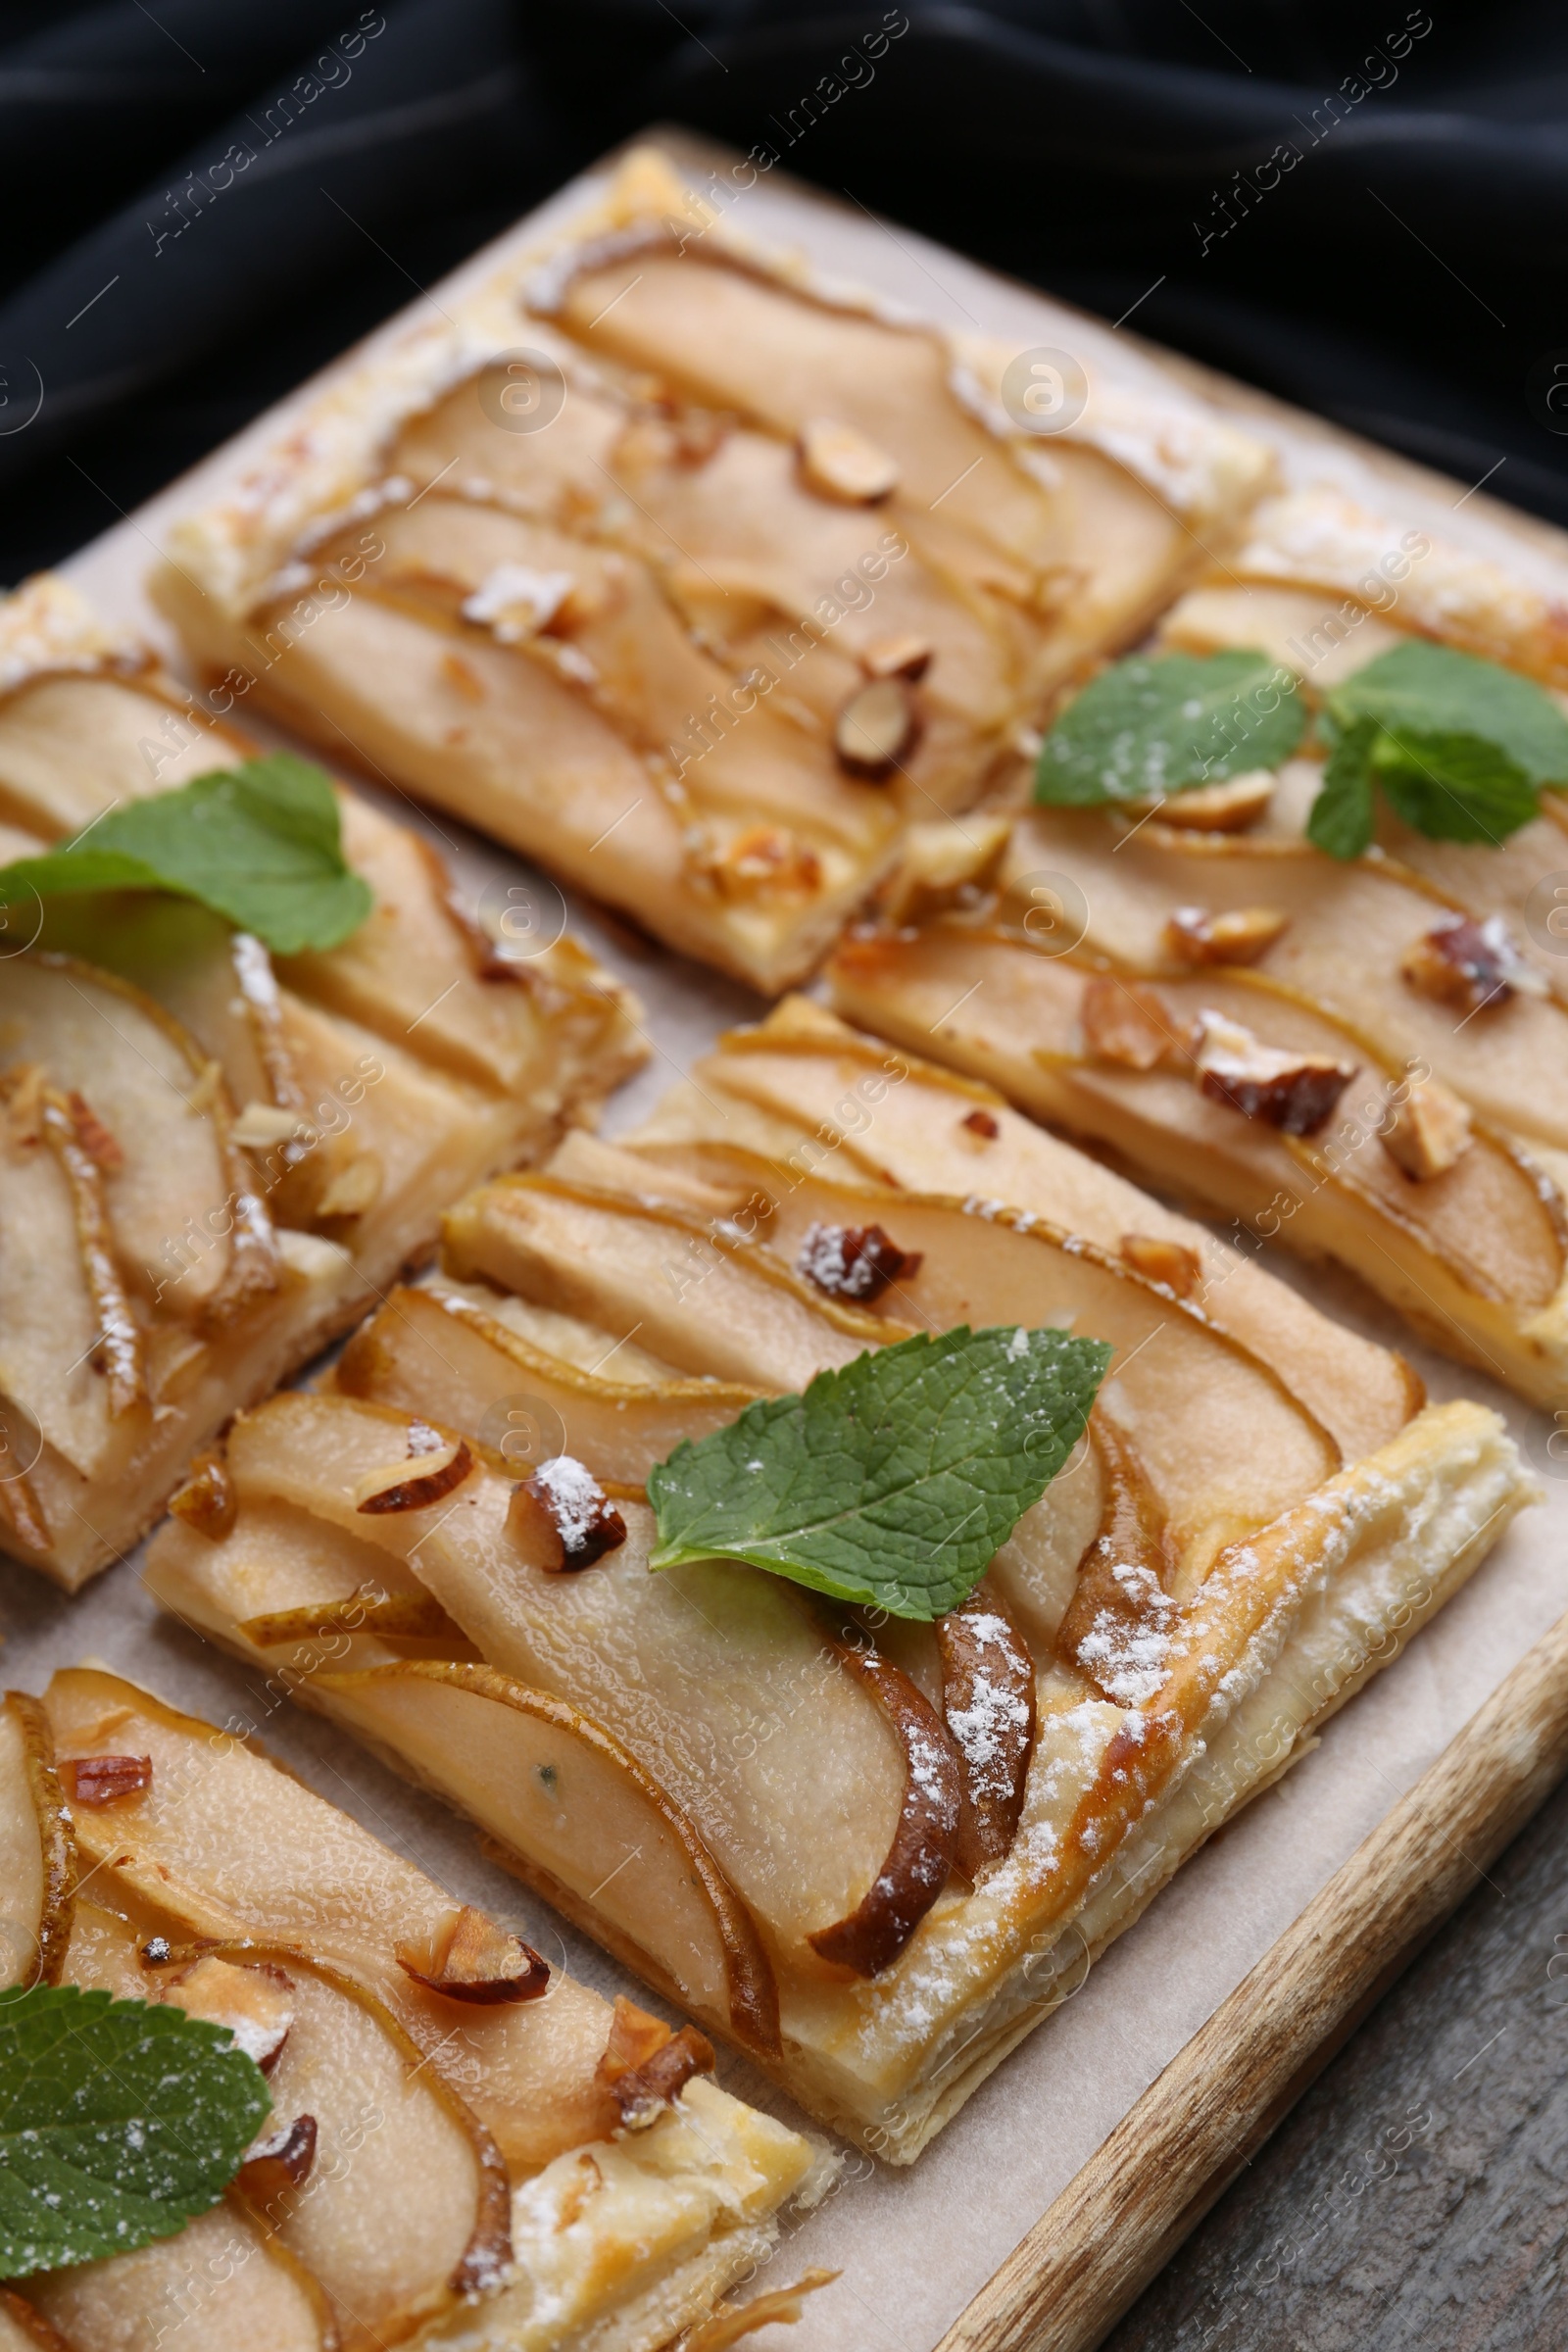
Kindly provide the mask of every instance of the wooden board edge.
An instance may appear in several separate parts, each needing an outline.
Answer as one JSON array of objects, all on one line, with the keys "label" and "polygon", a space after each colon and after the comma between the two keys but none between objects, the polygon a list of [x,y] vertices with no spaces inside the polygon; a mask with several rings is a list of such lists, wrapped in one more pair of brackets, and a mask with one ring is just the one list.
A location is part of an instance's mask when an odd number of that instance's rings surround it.
[{"label": "wooden board edge", "polygon": [[1567,1614],[1531,1648],[1433,1763],[1136,2102],[942,2338],[936,2352],[1094,2352],[1374,2003],[1568,1770],[1568,1618]]}]

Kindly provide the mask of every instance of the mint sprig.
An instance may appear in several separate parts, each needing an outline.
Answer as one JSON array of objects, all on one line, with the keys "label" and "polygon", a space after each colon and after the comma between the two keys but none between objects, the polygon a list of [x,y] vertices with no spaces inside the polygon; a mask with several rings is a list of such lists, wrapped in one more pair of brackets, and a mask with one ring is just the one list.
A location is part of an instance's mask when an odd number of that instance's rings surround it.
[{"label": "mint sprig", "polygon": [[647,1480],[659,1537],[649,1565],[662,1570],[716,1556],[739,1559],[842,1600],[879,1606],[900,1617],[929,1622],[956,1606],[971,1591],[1025,1510],[1038,1500],[1080,1438],[1113,1351],[1108,1344],[1049,1329],[994,1328],[976,1332],[961,1326],[938,1337],[916,1336],[816,1376],[804,1393],[752,1403],[733,1423],[697,1442],[685,1441]]},{"label": "mint sprig", "polygon": [[0,868],[0,905],[39,897],[125,889],[166,891],[198,901],[283,955],[335,947],[364,921],[373,907],[373,894],[343,858],[338,806],[330,781],[319,767],[285,752],[201,776],[184,786],[112,810],[71,844]]},{"label": "mint sprig", "polygon": [[1483,660],[1414,639],[1380,656],[1327,694],[1321,725],[1332,747],[1323,784],[1307,822],[1308,839],[1341,859],[1362,854],[1374,837],[1376,790],[1381,789],[1404,823],[1427,838],[1497,845],[1537,814],[1541,785],[1568,782],[1568,720],[1540,686]]},{"label": "mint sprig", "polygon": [[189,2018],[177,2007],[115,1999],[104,1989],[13,1986],[0,1991],[0,2278],[16,2278],[119,2254],[173,2234],[219,2200],[271,2107],[267,2085],[256,2064],[234,2046],[226,2029]]},{"label": "mint sprig", "polygon": [[1295,674],[1260,650],[1230,649],[1200,658],[1178,653],[1123,660],[1101,673],[1074,700],[1050,731],[1040,753],[1035,787],[1037,804],[1087,808],[1128,800],[1155,799],[1279,764],[1297,750],[1308,722]]}]

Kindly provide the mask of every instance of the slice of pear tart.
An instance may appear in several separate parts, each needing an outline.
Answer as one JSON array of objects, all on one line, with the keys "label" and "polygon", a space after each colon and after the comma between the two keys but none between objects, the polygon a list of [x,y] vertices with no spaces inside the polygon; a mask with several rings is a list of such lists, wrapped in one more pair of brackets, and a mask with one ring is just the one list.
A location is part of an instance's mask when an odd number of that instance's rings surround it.
[{"label": "slice of pear tart", "polygon": [[848,1019],[986,1083],[1023,1110],[1113,1155],[1134,1173],[1231,1220],[1238,1243],[1268,1240],[1348,1265],[1431,1344],[1553,1410],[1568,1392],[1568,1011],[1490,924],[1477,923],[1425,877],[1379,855],[1343,866],[1301,841],[1205,835],[1149,823],[1119,837],[1100,810],[1038,809],[1017,821],[993,887],[970,901],[859,927],[843,940],[828,969],[833,1003]]},{"label": "slice of pear tart", "polygon": [[[110,2352],[165,2342],[177,2327],[216,2352],[368,2352],[393,2343],[502,2352],[650,2352],[699,2322],[769,2252],[788,2202],[820,2194],[833,2175],[828,2153],[716,2087],[711,2047],[689,2026],[676,2033],[623,1997],[611,2005],[272,1763],[233,1722],[222,1732],[107,1671],[57,1672],[41,1701],[14,1692],[0,1702],[0,1838],[12,1898],[0,1981],[95,1988],[126,2002],[171,2005],[227,2031],[264,2073],[272,2111],[221,2202],[137,2251],[23,2277],[0,2294],[0,2341]],[[569,1735],[550,1751],[568,1788],[573,1768]]]},{"label": "slice of pear tart", "polygon": [[[285,1395],[239,1418],[152,1544],[147,1580],[161,1601],[470,1815],[500,1857],[708,2030],[735,2041],[815,2114],[892,2162],[908,2162],[1204,1838],[1309,1745],[1311,1734],[1462,1582],[1534,1492],[1495,1414],[1464,1401],[1428,1409],[1399,1360],[1334,1327],[1268,1277],[969,1085],[857,1037],[814,1007],[791,1006],[708,1058],[643,1133],[616,1147],[573,1136],[544,1172],[493,1181],[448,1214],[441,1272],[389,1298],[318,1393]],[[954,1398],[918,1385],[931,1361],[980,1365],[962,1410],[1001,1430],[1044,1361],[1102,1366],[1073,1408],[1036,1403],[1023,1452],[1044,1464],[999,1521],[978,1470],[971,1493],[988,1534],[966,1576],[946,1582],[962,1528],[900,1518],[900,1496],[952,1466]],[[852,1522],[858,1562],[912,1526],[895,1582],[842,1567]],[[752,1527],[764,1492],[807,1532],[774,1544]],[[699,1491],[718,1515],[675,1533]]]},{"label": "slice of pear tart", "polygon": [[[629,999],[567,938],[533,963],[508,964],[467,920],[436,853],[354,794],[337,794],[343,854],[374,898],[367,919],[331,950],[279,956],[195,900],[140,890],[17,900],[0,915],[0,1546],[73,1589],[124,1550],[159,1512],[187,1456],[241,1403],[263,1394],[358,1314],[409,1259],[431,1246],[442,1209],[484,1174],[540,1154],[642,1057]],[[117,809],[250,759],[254,747],[200,707],[136,649],[116,643],[69,585],[43,576],[0,604],[0,810],[9,858],[41,853]]]},{"label": "slice of pear tart", "polygon": [[289,724],[545,862],[675,947],[774,992],[810,969],[918,818],[967,808],[1017,762],[1017,739],[1062,683],[1140,635],[1214,548],[1237,536],[1274,466],[1268,447],[1150,368],[1132,388],[1040,370],[1012,387],[1006,352],[968,343],[746,243],[651,149],[626,157],[598,200],[543,247],[516,243],[492,277],[328,388],[227,495],[176,522],[153,590],[206,674],[276,710]]}]

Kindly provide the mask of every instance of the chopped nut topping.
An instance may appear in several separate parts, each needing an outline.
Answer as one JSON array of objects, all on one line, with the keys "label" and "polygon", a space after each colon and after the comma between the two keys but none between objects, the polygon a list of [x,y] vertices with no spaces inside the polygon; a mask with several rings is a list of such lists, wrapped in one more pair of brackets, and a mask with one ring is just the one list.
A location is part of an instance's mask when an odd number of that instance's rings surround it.
[{"label": "chopped nut topping", "polygon": [[61,1776],[71,1801],[89,1806],[100,1806],[141,1793],[152,1786],[153,1764],[150,1757],[107,1754],[76,1759],[61,1765]]},{"label": "chopped nut topping", "polygon": [[1391,1121],[1382,1131],[1383,1146],[1405,1175],[1418,1182],[1428,1181],[1451,1168],[1473,1143],[1470,1110],[1460,1098],[1437,1079],[1410,1082],[1403,1100],[1392,1105]]},{"label": "chopped nut topping", "polygon": [[1171,1290],[1177,1297],[1185,1299],[1193,1296],[1201,1279],[1201,1261],[1195,1250],[1171,1240],[1135,1234],[1121,1236],[1119,1252],[1124,1261],[1138,1272]]},{"label": "chopped nut topping", "polygon": [[306,2112],[255,2141],[237,2177],[239,2187],[252,2202],[265,2207],[285,2190],[302,2186],[311,2175],[317,2152],[318,2129],[315,2117]]},{"label": "chopped nut topping", "polygon": [[403,1941],[394,1948],[399,1966],[412,1978],[448,1998],[483,2005],[512,2004],[539,1997],[549,1989],[549,1966],[536,1951],[473,1907],[465,1905],[452,1915],[426,1947]]},{"label": "chopped nut topping", "polygon": [[1400,962],[1401,976],[1418,992],[1467,1012],[1502,1007],[1517,993],[1544,995],[1545,984],[1521,956],[1500,914],[1479,922],[1458,913],[1447,916],[1407,950]]},{"label": "chopped nut topping", "polygon": [[367,1212],[378,1199],[383,1186],[384,1172],[380,1156],[373,1152],[361,1152],[331,1174],[316,1203],[315,1213],[318,1219],[357,1217]]},{"label": "chopped nut topping", "polygon": [[239,1966],[215,1954],[207,1954],[161,1989],[160,1998],[191,2016],[228,2029],[237,2046],[267,2073],[279,2056],[294,2020],[293,1984],[284,1972],[264,1966]]},{"label": "chopped nut topping", "polygon": [[884,780],[911,751],[919,733],[918,713],[909,689],[901,677],[876,678],[853,693],[841,708],[834,726],[834,747],[841,765],[852,774],[870,781]]},{"label": "chopped nut topping", "polygon": [[169,1502],[170,1513],[212,1542],[220,1542],[232,1532],[237,1516],[237,1499],[224,1458],[208,1451],[194,1458],[184,1482]]},{"label": "chopped nut topping", "polygon": [[999,814],[928,821],[909,827],[901,861],[888,886],[883,908],[889,922],[901,925],[923,920],[951,906],[976,896],[993,882],[1004,857],[1011,831],[1010,818]]},{"label": "chopped nut topping", "polygon": [[707,2039],[688,2025],[675,2034],[622,1995],[616,1995],[607,2046],[597,2068],[597,2081],[612,2093],[618,2109],[622,2130],[639,2132],[653,2125],[695,2075],[712,2070],[715,2053]]},{"label": "chopped nut topping", "polygon": [[1096,1059],[1142,1071],[1152,1069],[1168,1057],[1186,1054],[1189,1037],[1180,1021],[1154,988],[1133,980],[1097,976],[1085,983],[1079,1016],[1087,1054]]},{"label": "chopped nut topping", "polygon": [[1244,965],[1255,962],[1288,928],[1290,917],[1281,910],[1267,907],[1250,907],[1215,913],[1198,906],[1178,907],[1165,926],[1165,942],[1168,950],[1182,960],[1193,965]]},{"label": "chopped nut topping", "polygon": [[[383,1466],[365,1475],[355,1487],[356,1510],[368,1514],[399,1513],[423,1508],[444,1496],[462,1483],[473,1469],[473,1458],[465,1440],[445,1438],[418,1419],[410,1422],[408,1439],[409,1452],[404,1461]],[[411,1473],[409,1463],[418,1460],[422,1466],[416,1473]]]},{"label": "chopped nut topping", "polygon": [[930,640],[911,633],[877,640],[865,648],[860,657],[861,666],[870,678],[901,676],[913,682],[923,677],[929,668],[935,651]]},{"label": "chopped nut topping", "polygon": [[894,1282],[914,1276],[922,1261],[922,1253],[904,1251],[877,1224],[857,1228],[815,1222],[808,1228],[796,1258],[795,1271],[829,1297],[848,1298],[863,1303],[877,1298]]},{"label": "chopped nut topping", "polygon": [[1209,786],[1172,793],[1157,801],[1152,799],[1124,804],[1130,815],[1155,815],[1159,824],[1183,830],[1229,833],[1244,830],[1256,821],[1266,809],[1275,790],[1276,778],[1272,771],[1260,769]]},{"label": "chopped nut topping", "polygon": [[495,567],[462,606],[463,618],[489,628],[500,644],[516,644],[544,630],[556,616],[576,585],[575,573],[564,570],[539,571],[517,564],[504,563]]},{"label": "chopped nut topping", "polygon": [[93,1111],[79,1091],[72,1091],[67,1098],[79,1141],[102,1172],[111,1176],[121,1171],[124,1163],[122,1150],[114,1136]]},{"label": "chopped nut topping", "polygon": [[1200,1016],[1196,1063],[1201,1094],[1250,1118],[1258,1118],[1288,1134],[1311,1135],[1325,1124],[1356,1070],[1325,1055],[1267,1048],[1251,1031],[1214,1011],[1205,1009]]},{"label": "chopped nut topping", "polygon": [[760,823],[742,830],[721,848],[702,855],[699,864],[724,898],[811,897],[821,886],[821,863],[816,852],[788,829]]},{"label": "chopped nut topping", "polygon": [[539,1564],[566,1573],[587,1568],[626,1540],[625,1522],[587,1468],[573,1456],[563,1454],[542,1463],[515,1493],[528,1497],[541,1510],[559,1542],[560,1559]]},{"label": "chopped nut topping", "polygon": [[254,1100],[246,1103],[234,1121],[230,1132],[233,1143],[248,1151],[267,1151],[289,1141],[301,1124],[299,1113],[289,1108]]},{"label": "chopped nut topping", "polygon": [[981,1108],[975,1108],[967,1113],[960,1122],[961,1128],[983,1145],[998,1140],[1001,1131],[999,1122],[992,1112]]},{"label": "chopped nut topping", "polygon": [[899,483],[899,468],[893,457],[852,427],[827,418],[808,421],[800,434],[798,446],[803,479],[808,488],[825,497],[847,504],[871,504],[888,496]]}]

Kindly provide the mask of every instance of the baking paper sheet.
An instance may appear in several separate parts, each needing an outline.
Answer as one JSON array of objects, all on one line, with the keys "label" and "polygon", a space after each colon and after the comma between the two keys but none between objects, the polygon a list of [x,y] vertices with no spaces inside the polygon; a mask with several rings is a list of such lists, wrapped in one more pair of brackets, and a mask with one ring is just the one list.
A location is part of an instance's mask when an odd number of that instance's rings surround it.
[{"label": "baking paper sheet", "polygon": [[[1052,2020],[1007,2059],[911,2171],[889,2171],[851,2150],[838,2185],[816,2212],[791,2227],[760,2285],[781,2285],[809,2264],[842,2270],[840,2281],[809,2300],[788,2352],[926,2352],[1139,2095],[1568,1603],[1568,1464],[1546,1451],[1552,1426],[1491,1383],[1437,1358],[1348,1277],[1269,1252],[1269,1268],[1354,1328],[1407,1353],[1437,1399],[1468,1394],[1501,1410],[1542,1477],[1545,1501],[1518,1522],[1466,1589],[1325,1732],[1318,1748],[1194,1859]],[[56,1666],[93,1659],[221,1724],[246,1725],[310,1784],[466,1899],[501,1915],[550,1959],[604,1990],[647,1994],[615,1965],[479,1854],[475,1835],[433,1800],[411,1790],[331,1727],[268,1695],[262,1682],[161,1614],[143,1590],[134,1556],[72,1600],[22,1568],[0,1561],[3,1681],[37,1691]],[[942,322],[1069,351],[1135,378],[1150,365],[1129,339],[867,215],[791,184],[775,172],[727,207],[751,235],[804,248],[823,267]],[[568,901],[572,924],[646,1004],[651,1063],[611,1104],[605,1131],[632,1127],[725,1026],[763,1010],[748,991],[633,940]],[[1287,474],[1366,489],[1369,466],[1399,481],[1399,509],[1426,526],[1535,569],[1553,560],[1544,530],[1473,498],[1455,514],[1452,487],[1236,391],[1249,426],[1278,438]],[[173,515],[204,502],[234,475],[318,380],[63,567],[109,617],[134,623],[178,658],[139,588]],[[598,184],[598,172],[579,180],[351,356],[375,352],[575,212]],[[393,793],[368,790],[386,808],[437,841],[467,890],[531,877],[525,865]],[[733,187],[730,155],[680,133],[652,132],[701,185]],[[720,2054],[719,2081],[787,2120],[803,2121],[787,2100],[732,2054]]]}]

